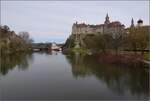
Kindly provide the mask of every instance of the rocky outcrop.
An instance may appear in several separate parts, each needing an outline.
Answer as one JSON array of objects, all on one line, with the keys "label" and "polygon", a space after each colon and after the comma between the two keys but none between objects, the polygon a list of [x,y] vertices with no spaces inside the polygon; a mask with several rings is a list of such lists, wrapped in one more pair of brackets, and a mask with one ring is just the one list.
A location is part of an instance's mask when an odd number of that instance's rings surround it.
[{"label": "rocky outcrop", "polygon": [[8,53],[12,53],[18,51],[24,51],[28,49],[27,46],[27,45],[23,39],[17,35],[14,31],[10,31],[9,27],[5,26],[0,26],[0,50],[1,54]]}]

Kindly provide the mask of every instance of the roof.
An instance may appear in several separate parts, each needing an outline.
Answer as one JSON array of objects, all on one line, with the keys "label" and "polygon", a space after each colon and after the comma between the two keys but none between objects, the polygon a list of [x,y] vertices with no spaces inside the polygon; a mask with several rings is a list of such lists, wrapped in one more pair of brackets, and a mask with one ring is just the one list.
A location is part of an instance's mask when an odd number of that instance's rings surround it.
[{"label": "roof", "polygon": [[139,23],[143,23],[143,20],[140,19],[136,22]]},{"label": "roof", "polygon": [[123,25],[119,22],[119,21],[115,21],[110,23],[109,22],[108,27],[114,27],[125,26]]},{"label": "roof", "polygon": [[[75,26],[80,27],[85,27],[98,28],[104,26],[105,24],[92,25],[83,23],[77,24],[78,23],[74,23]],[[118,21],[115,21],[110,23],[109,22],[108,27],[123,27],[125,26]]]}]

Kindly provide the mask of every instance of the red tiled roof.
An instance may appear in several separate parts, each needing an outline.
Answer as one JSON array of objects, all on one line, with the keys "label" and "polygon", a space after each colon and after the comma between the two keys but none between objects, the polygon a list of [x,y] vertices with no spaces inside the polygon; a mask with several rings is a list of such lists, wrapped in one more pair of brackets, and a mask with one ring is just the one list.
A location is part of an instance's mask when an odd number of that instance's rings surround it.
[{"label": "red tiled roof", "polygon": [[95,25],[91,25],[83,23],[79,24],[76,24],[77,27],[90,27],[95,28],[103,26],[105,24]]},{"label": "red tiled roof", "polygon": [[[89,27],[96,28],[104,26],[104,24],[94,25],[87,24],[83,23],[79,23],[81,24],[73,23],[78,27]],[[115,21],[110,23],[109,22],[108,27],[121,27],[125,26],[118,21]]]},{"label": "red tiled roof", "polygon": [[78,27],[86,27],[88,26],[84,23],[80,23],[82,24],[74,24]]},{"label": "red tiled roof", "polygon": [[123,25],[118,21],[113,21],[115,22],[110,22],[112,23],[108,24],[108,27],[114,27],[125,26]]}]

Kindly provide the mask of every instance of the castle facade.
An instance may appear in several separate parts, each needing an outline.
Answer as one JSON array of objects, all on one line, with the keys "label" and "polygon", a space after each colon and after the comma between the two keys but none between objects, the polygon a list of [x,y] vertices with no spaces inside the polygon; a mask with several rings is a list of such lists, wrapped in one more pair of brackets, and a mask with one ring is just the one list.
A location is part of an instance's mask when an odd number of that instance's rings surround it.
[{"label": "castle facade", "polygon": [[100,34],[109,33],[114,35],[115,34],[119,33],[125,29],[125,26],[118,21],[116,21],[110,22],[108,14],[107,14],[105,18],[104,24],[92,25],[87,24],[83,23],[78,24],[77,22],[73,24],[72,29],[72,33],[73,35],[77,35],[86,34],[84,35],[91,34]]},{"label": "castle facade", "polygon": [[105,20],[103,24],[93,25],[82,23],[77,23],[77,22],[73,24],[72,29],[72,33],[70,37],[74,39],[75,39],[75,47],[78,48],[81,46],[85,46],[84,42],[83,41],[84,38],[88,35],[92,35],[107,34],[111,35],[114,39],[119,37],[122,36],[126,36],[128,32],[128,29],[132,27],[141,27],[150,29],[150,26],[148,25],[144,25],[143,27],[143,20],[139,19],[137,22],[137,25],[134,25],[134,21],[132,17],[131,24],[132,25],[128,28],[125,28],[125,25],[118,21],[114,21],[110,22],[108,14],[107,14],[105,18]]}]

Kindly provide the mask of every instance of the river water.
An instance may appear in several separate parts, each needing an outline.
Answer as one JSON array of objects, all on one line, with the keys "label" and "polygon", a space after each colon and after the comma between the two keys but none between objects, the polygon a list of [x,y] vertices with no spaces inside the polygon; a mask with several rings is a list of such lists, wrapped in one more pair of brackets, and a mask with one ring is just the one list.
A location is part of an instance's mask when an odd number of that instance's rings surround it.
[{"label": "river water", "polygon": [[149,89],[149,70],[144,68],[140,68],[140,69],[117,66],[103,63],[98,63],[96,59],[90,56],[83,56],[79,54],[71,55],[65,55],[60,52],[56,52],[39,52],[28,54],[22,54],[12,55],[1,57],[0,66],[0,100],[40,100],[52,100],[57,99],[55,100],[61,99],[65,100],[69,99],[69,100],[73,99],[76,100],[81,99],[79,100],[102,99],[141,99],[147,100],[150,98]]}]

